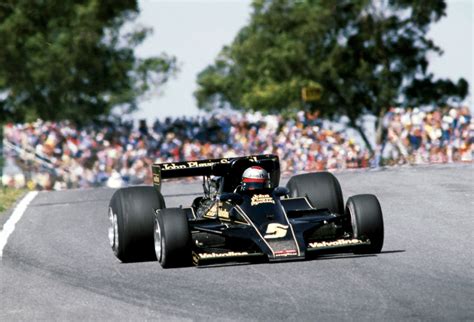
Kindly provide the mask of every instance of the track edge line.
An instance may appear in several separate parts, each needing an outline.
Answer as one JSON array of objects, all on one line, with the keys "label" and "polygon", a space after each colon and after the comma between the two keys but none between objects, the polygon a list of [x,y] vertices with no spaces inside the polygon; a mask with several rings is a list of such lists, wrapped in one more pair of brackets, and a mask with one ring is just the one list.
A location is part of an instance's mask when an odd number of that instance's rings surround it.
[{"label": "track edge line", "polygon": [[9,237],[13,232],[17,223],[22,217],[26,210],[27,210],[28,206],[38,194],[38,191],[30,191],[16,206],[14,210],[8,219],[3,226],[3,228],[0,232],[0,261],[3,257],[3,250],[7,243]]}]

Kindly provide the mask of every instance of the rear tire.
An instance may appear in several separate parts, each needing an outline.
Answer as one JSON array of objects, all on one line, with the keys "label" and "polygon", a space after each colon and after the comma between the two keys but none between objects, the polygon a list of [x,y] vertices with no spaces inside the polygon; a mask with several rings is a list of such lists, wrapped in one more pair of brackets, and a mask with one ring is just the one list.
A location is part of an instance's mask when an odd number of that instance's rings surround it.
[{"label": "rear tire", "polygon": [[291,197],[306,197],[314,208],[320,209],[325,208],[329,209],[332,213],[343,214],[344,212],[344,208],[342,191],[339,182],[335,176],[328,172],[318,172],[316,173],[311,173],[298,175],[294,176],[288,181],[287,186],[290,192]]},{"label": "rear tire", "polygon": [[353,237],[361,240],[369,239],[371,243],[370,245],[354,249],[354,253],[359,254],[363,254],[380,253],[383,246],[384,238],[384,228],[382,212],[380,204],[376,196],[369,194],[363,194],[361,195],[356,195],[349,198],[346,205],[346,216],[350,217],[352,228]]},{"label": "rear tire", "polygon": [[188,266],[191,264],[191,239],[186,212],[179,208],[171,208],[158,211],[155,216],[154,227],[154,247],[156,256],[162,267],[166,268]]},{"label": "rear tire", "polygon": [[165,203],[163,197],[155,188],[146,186],[131,187],[123,188],[116,191],[113,195],[109,205],[109,241],[116,257],[123,262],[134,262],[151,261],[156,260],[154,249],[153,237],[154,209],[160,209],[165,208]]}]

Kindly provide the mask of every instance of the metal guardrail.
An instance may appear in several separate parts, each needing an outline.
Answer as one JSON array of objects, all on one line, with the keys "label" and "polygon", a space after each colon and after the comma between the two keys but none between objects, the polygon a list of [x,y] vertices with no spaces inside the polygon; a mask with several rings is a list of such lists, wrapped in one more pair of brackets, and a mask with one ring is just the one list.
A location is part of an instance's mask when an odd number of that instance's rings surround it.
[{"label": "metal guardrail", "polygon": [[[54,182],[62,176],[61,173],[70,173],[69,169],[64,169],[55,164],[47,157],[38,153],[31,148],[22,147],[14,143],[9,141],[4,138],[3,141],[3,153],[5,160],[10,159],[14,162],[24,176],[25,184],[33,183],[38,184],[35,178],[39,175],[47,173],[49,174]],[[0,181],[3,181],[3,172],[0,177]]]},{"label": "metal guardrail", "polygon": [[[7,139],[3,139],[3,147],[7,149],[15,152],[19,155],[17,156],[24,161],[32,161],[37,163],[45,167],[49,170],[55,174],[57,173],[56,166],[46,157],[41,155],[35,151],[25,148],[19,146],[13,143],[8,141]],[[66,172],[70,171],[67,169],[62,169]]]}]

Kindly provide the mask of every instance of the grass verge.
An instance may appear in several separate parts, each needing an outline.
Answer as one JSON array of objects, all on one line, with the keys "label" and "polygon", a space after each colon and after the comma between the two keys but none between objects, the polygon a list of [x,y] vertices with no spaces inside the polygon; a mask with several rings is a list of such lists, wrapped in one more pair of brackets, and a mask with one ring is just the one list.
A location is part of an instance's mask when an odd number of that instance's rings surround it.
[{"label": "grass verge", "polygon": [[27,191],[23,189],[16,189],[5,187],[1,187],[0,190],[0,214],[1,214],[12,206],[17,200],[20,197]]}]

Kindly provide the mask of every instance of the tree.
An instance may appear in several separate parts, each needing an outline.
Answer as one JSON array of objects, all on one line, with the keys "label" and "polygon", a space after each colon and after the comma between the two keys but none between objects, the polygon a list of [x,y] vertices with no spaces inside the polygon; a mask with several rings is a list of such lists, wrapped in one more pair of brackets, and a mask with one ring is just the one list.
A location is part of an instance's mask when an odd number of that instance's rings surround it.
[{"label": "tree", "polygon": [[50,120],[69,119],[81,121],[109,113],[113,107],[121,107],[123,111],[129,112],[137,108],[137,100],[145,94],[163,84],[176,70],[176,59],[164,54],[148,58],[137,58],[134,53],[134,48],[142,42],[152,30],[148,28],[131,25],[139,11],[136,0],[67,0],[60,1],[50,0],[0,0],[0,123],[8,120],[21,122],[41,118]]},{"label": "tree", "polygon": [[[122,112],[127,113],[136,109],[138,99],[148,92],[155,90],[166,81],[177,70],[175,58],[163,54],[155,57],[139,58],[134,55],[134,48],[140,44],[152,30],[148,28],[131,25],[139,12],[137,0],[0,0],[0,148],[3,137],[2,125],[7,121],[23,122],[41,118],[50,120],[69,119],[79,121],[86,121],[102,115],[108,115],[113,107],[120,107]],[[0,154],[0,178],[2,167],[2,158]]]},{"label": "tree", "polygon": [[331,117],[346,115],[350,121],[350,125],[358,130],[371,151],[371,145],[358,121],[362,115],[371,114],[381,117],[389,106],[409,106],[413,104],[443,104],[464,99],[468,91],[468,84],[463,78],[454,83],[450,80],[437,80],[427,72],[429,53],[441,54],[442,50],[426,37],[430,25],[445,15],[446,7],[444,0],[358,0],[344,1],[308,0],[304,1],[280,0],[255,0],[249,25],[241,29],[231,45],[224,47],[213,64],[202,71],[198,77],[198,88],[195,94],[200,108],[210,109],[227,106],[238,109],[280,113],[307,108],[300,95],[302,87],[318,84],[322,87],[322,98],[308,107],[314,110],[320,110],[322,114]]}]

